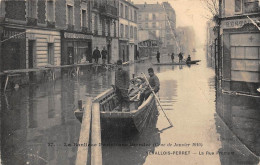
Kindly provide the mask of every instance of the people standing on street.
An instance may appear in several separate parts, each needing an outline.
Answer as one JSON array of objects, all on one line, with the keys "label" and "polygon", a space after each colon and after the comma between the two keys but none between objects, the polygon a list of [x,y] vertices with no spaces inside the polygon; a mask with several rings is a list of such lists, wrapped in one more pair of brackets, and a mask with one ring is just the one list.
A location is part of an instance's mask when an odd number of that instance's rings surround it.
[{"label": "people standing on street", "polygon": [[178,56],[179,58],[179,63],[181,63],[183,58],[183,55],[181,51]]},{"label": "people standing on street", "polygon": [[157,61],[159,64],[160,62],[160,53],[161,52],[157,51],[157,57],[156,55]]},{"label": "people standing on street", "polygon": [[174,53],[172,53],[171,56],[172,64],[174,61]]},{"label": "people standing on street", "polygon": [[149,77],[150,75],[148,82],[149,80],[149,83],[152,89],[149,88],[149,87],[143,92],[141,93],[140,97],[139,106],[141,105],[145,98],[146,100],[152,92],[152,90],[156,93],[159,91],[160,87],[160,83],[158,78],[155,74],[153,68],[149,68],[148,71]]},{"label": "people standing on street", "polygon": [[105,65],[107,57],[108,52],[107,51],[104,46],[102,52],[101,50],[102,58],[103,65]]},{"label": "people standing on street", "polygon": [[118,60],[117,63],[117,67],[118,67],[115,73],[115,92],[118,98],[119,104],[119,108],[118,106],[117,110],[125,112],[129,111],[129,100],[128,93],[129,85],[130,81],[129,74],[126,70],[123,69],[122,64],[122,60]]},{"label": "people standing on street", "polygon": [[189,54],[188,57],[186,61],[186,62],[190,62],[191,60],[191,58]]},{"label": "people standing on street", "polygon": [[99,52],[98,48],[97,46],[93,53],[93,57],[95,61],[96,64],[98,64],[98,60],[101,56],[100,51]]}]

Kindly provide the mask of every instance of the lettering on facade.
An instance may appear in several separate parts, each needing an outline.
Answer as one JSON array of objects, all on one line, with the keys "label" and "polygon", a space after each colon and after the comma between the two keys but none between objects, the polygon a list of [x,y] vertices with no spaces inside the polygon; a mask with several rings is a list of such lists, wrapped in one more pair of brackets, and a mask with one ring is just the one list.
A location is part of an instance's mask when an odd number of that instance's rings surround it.
[{"label": "lettering on facade", "polygon": [[25,37],[25,32],[21,31],[17,31],[6,29],[4,29],[3,32],[3,38],[7,39],[8,38],[20,39],[24,39]]},{"label": "lettering on facade", "polygon": [[79,39],[91,39],[91,37],[92,36],[83,34],[71,33],[65,32],[64,34],[64,38],[68,38]]},{"label": "lettering on facade", "polygon": [[[243,25],[250,23],[252,23],[250,19],[249,21],[248,17],[247,19],[231,20],[225,20],[222,22],[223,28],[224,29],[236,28],[240,28],[244,26]],[[260,18],[252,18],[252,20],[257,21],[259,21],[260,19]]]}]

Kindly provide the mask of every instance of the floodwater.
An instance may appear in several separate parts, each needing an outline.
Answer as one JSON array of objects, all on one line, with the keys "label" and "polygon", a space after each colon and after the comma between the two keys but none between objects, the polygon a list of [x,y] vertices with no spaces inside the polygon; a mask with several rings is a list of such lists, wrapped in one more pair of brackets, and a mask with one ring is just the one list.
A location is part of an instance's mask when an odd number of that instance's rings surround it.
[{"label": "floodwater", "polygon": [[[204,52],[198,51],[194,59],[201,59],[200,65],[182,66],[157,66],[150,64],[157,60],[153,59],[127,67],[131,75],[139,75],[143,72],[147,73],[147,68],[153,67],[160,80],[161,86],[159,94],[161,104],[164,111],[173,124],[173,127],[169,127],[169,123],[160,107],[158,107],[160,115],[154,121],[145,131],[138,135],[120,137],[102,138],[102,144],[111,146],[103,146],[103,163],[107,165],[176,164],[221,164],[225,165],[234,164],[258,164],[260,152],[260,99],[246,96],[234,96],[221,93],[216,88],[214,70],[206,66]],[[77,147],[65,145],[78,142],[81,124],[74,116],[73,110],[77,107],[78,100],[85,101],[86,97],[93,97],[110,88],[114,81],[114,71],[93,72],[89,71],[83,71],[79,79],[65,79],[22,88],[1,94],[1,161],[3,165],[23,165],[27,164],[36,165],[70,165],[75,164]],[[170,55],[161,57],[161,62],[170,62]]]}]

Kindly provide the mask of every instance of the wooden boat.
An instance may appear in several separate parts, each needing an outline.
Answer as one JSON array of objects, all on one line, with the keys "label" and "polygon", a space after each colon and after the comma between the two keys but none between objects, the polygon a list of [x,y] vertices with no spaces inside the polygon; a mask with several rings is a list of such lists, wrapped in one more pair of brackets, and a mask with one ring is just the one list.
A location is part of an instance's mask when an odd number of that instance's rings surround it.
[{"label": "wooden boat", "polygon": [[[142,132],[144,128],[146,128],[149,124],[152,119],[157,115],[158,111],[156,104],[155,97],[151,94],[146,101],[143,102],[141,106],[137,106],[137,102],[131,102],[130,105],[130,112],[123,112],[115,111],[114,109],[116,108],[117,102],[116,95],[113,89],[112,88],[97,96],[93,101],[93,103],[97,103],[98,102],[100,106],[100,110],[101,126],[102,131],[107,130],[111,130],[132,132],[135,131]],[[76,118],[80,121],[82,121],[83,113],[83,111],[77,110],[76,109],[75,114]]]},{"label": "wooden boat", "polygon": [[153,65],[184,65],[197,64],[197,62],[200,62],[200,60],[192,60],[194,61],[190,61],[184,62],[186,61],[179,63],[174,62],[160,63],[153,63]]}]

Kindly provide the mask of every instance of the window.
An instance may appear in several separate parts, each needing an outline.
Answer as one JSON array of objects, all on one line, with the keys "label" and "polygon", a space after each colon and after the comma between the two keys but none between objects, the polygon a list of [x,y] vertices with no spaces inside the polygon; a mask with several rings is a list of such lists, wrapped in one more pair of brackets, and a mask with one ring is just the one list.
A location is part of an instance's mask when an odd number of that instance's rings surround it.
[{"label": "window", "polygon": [[27,1],[28,3],[28,11],[27,15],[28,13],[27,17],[33,18],[37,18],[37,10],[36,12],[37,6],[37,1],[35,0],[29,0]]},{"label": "window", "polygon": [[102,35],[105,36],[105,26],[106,24],[104,19],[102,19]]},{"label": "window", "polygon": [[98,19],[96,15],[94,18],[94,32],[97,36],[98,32]]},{"label": "window", "polygon": [[156,28],[156,22],[153,22],[152,25],[153,28]]},{"label": "window", "polygon": [[130,9],[130,20],[133,20],[132,15],[132,9]]},{"label": "window", "polygon": [[122,3],[120,5],[120,16],[123,17],[125,16],[123,16],[124,14],[124,7]]},{"label": "window", "polygon": [[117,35],[116,30],[117,29],[116,22],[114,22],[114,37],[118,36]]},{"label": "window", "polygon": [[87,19],[86,10],[82,10],[82,27],[86,27],[87,25],[86,23]]},{"label": "window", "polygon": [[145,28],[148,28],[148,23],[146,21],[145,25]]},{"label": "window", "polygon": [[128,25],[125,25],[125,37],[128,38],[129,38],[129,29]]},{"label": "window", "polygon": [[110,36],[110,30],[111,32],[110,27],[110,20],[107,20],[107,28],[108,36]]},{"label": "window", "polygon": [[120,35],[123,39],[124,35],[124,25],[122,23],[120,26]]},{"label": "window", "polygon": [[137,13],[135,9],[134,14],[134,22],[137,22]]},{"label": "window", "polygon": [[242,0],[235,0],[235,13],[241,13],[242,11]]},{"label": "window", "polygon": [[73,6],[67,5],[68,21],[67,23],[69,24],[67,25],[73,25]]},{"label": "window", "polygon": [[152,16],[154,21],[155,19],[156,21],[156,15],[154,14]]},{"label": "window", "polygon": [[131,26],[130,29],[130,38],[133,39],[133,26]]},{"label": "window", "polygon": [[135,26],[134,31],[134,39],[137,40],[137,28]]},{"label": "window", "polygon": [[125,18],[128,19],[129,18],[128,15],[129,11],[128,10],[128,6],[125,6]]},{"label": "window", "polygon": [[52,22],[54,22],[54,15],[55,11],[53,10],[55,10],[54,6],[54,2],[52,0],[48,0],[47,3],[47,21]]},{"label": "window", "polygon": [[54,47],[53,43],[48,43],[48,64],[54,65]]}]

